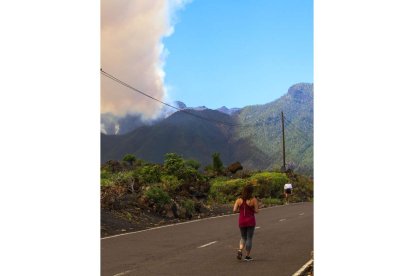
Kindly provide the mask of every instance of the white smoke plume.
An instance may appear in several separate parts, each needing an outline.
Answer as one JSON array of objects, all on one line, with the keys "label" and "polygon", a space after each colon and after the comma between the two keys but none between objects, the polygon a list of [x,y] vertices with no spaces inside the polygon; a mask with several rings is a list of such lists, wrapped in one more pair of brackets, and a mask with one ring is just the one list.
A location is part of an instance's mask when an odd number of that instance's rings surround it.
[{"label": "white smoke plume", "polygon": [[[174,15],[178,9],[182,8],[190,1],[182,0],[101,0],[101,66],[103,70],[151,96],[162,101],[166,98],[166,90],[164,86],[164,74],[163,67],[167,53],[162,42],[162,38],[173,34]],[[111,112],[116,115],[121,116],[128,114],[141,114],[147,118],[154,118],[162,106],[162,104],[148,98],[101,75],[101,113]]]}]

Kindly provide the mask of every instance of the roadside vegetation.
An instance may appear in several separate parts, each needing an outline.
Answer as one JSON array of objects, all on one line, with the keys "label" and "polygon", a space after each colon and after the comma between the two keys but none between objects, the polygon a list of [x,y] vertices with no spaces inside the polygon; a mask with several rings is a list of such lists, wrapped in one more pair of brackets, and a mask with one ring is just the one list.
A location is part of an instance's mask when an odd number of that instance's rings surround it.
[{"label": "roadside vegetation", "polygon": [[197,160],[187,160],[174,153],[166,153],[163,164],[155,164],[142,160],[131,154],[127,154],[121,161],[110,160],[101,166],[101,209],[105,211],[116,212],[121,219],[138,222],[141,214],[152,214],[165,219],[187,219],[198,218],[213,215],[213,209],[219,206],[229,209],[246,184],[252,184],[255,189],[254,194],[258,198],[261,207],[283,204],[283,187],[285,183],[292,182],[294,189],[290,202],[312,201],[313,195],[313,180],[307,177],[295,174],[291,168],[285,173],[274,171],[263,171],[255,172],[245,171],[240,163],[236,162],[225,167],[220,159],[220,154],[215,152],[212,156],[212,163],[203,168]]}]

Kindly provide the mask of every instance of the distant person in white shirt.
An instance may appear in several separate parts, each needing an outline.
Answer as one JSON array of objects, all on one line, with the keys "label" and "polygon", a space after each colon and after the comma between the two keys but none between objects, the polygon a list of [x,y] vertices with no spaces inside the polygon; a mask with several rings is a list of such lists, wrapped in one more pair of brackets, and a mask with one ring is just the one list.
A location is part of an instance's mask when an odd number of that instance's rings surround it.
[{"label": "distant person in white shirt", "polygon": [[290,183],[286,183],[284,186],[285,202],[285,204],[289,204],[289,195],[293,194],[292,193],[292,184]]}]

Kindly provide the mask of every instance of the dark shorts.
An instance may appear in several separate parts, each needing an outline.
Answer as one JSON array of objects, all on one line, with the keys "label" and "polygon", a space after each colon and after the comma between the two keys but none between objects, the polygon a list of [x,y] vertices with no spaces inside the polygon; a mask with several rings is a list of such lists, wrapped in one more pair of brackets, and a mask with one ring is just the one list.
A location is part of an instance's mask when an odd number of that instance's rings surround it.
[{"label": "dark shorts", "polygon": [[285,192],[287,194],[291,194],[292,193],[292,189],[286,189]]}]

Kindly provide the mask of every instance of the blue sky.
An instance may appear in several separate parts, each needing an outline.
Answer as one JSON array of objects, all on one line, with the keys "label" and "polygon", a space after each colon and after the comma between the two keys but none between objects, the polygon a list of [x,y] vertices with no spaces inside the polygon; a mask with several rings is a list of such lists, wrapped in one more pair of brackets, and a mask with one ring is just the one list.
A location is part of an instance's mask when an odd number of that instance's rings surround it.
[{"label": "blue sky", "polygon": [[166,74],[164,82],[169,89],[169,99],[180,100],[190,106],[205,105],[210,108],[217,108],[224,105],[230,108],[270,102],[285,94],[290,86],[299,82],[313,82],[313,1],[301,0],[276,1],[272,0],[249,0],[241,1],[219,0],[193,0],[175,15],[175,31],[170,37],[164,38],[163,42],[168,51],[164,69]]}]

